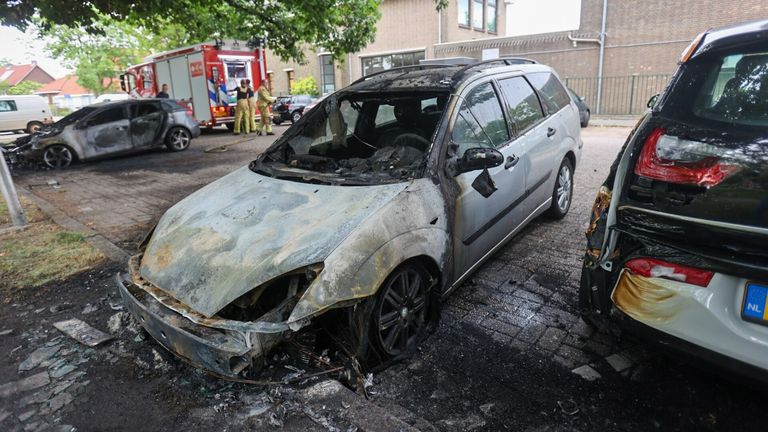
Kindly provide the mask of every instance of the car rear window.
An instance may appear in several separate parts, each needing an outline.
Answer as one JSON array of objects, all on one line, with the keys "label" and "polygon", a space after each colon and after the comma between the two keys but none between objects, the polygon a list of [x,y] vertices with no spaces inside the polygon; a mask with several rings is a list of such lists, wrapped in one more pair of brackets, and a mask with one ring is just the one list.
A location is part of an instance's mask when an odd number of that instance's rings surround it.
[{"label": "car rear window", "polygon": [[735,54],[714,58],[694,71],[699,77],[697,89],[692,89],[689,100],[694,100],[690,112],[685,114],[703,119],[749,126],[768,126],[768,53],[757,53],[753,54]]},{"label": "car rear window", "polygon": [[555,75],[549,72],[537,72],[526,75],[526,76],[533,86],[538,92],[546,109],[549,114],[555,113],[564,107],[570,104],[571,100],[565,89]]}]

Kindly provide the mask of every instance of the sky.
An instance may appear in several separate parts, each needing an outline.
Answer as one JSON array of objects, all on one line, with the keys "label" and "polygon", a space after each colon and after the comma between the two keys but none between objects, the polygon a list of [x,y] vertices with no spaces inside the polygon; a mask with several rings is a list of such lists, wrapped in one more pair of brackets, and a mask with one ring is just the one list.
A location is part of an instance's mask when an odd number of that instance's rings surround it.
[{"label": "sky", "polygon": [[0,46],[4,47],[0,53],[0,59],[4,58],[14,64],[27,64],[36,59],[39,66],[55,78],[59,78],[71,72],[60,65],[60,62],[49,57],[44,48],[45,45],[43,41],[38,39],[30,32],[24,33],[13,27],[0,26]]}]

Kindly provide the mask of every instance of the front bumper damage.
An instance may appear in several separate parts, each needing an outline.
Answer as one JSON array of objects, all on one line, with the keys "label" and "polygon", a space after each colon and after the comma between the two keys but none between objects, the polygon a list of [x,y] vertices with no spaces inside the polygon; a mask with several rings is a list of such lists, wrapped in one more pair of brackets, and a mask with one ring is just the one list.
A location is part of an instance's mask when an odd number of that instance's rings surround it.
[{"label": "front bumper damage", "polygon": [[244,378],[262,368],[264,355],[287,336],[290,330],[286,322],[277,321],[286,311],[290,311],[295,304],[295,299],[288,299],[256,321],[244,322],[213,317],[208,318],[194,311],[142,278],[138,273],[140,254],[131,258],[129,263],[130,275],[118,274],[116,278],[117,288],[127,308],[147,332],[167,350],[184,360],[217,376],[232,379]]}]

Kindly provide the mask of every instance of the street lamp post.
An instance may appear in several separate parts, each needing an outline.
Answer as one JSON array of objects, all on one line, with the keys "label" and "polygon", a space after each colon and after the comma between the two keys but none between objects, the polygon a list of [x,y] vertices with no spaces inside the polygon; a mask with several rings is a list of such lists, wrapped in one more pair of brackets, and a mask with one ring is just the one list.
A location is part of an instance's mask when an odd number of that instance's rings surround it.
[{"label": "street lamp post", "polygon": [[26,225],[27,222],[19,201],[18,196],[9,169],[1,150],[0,151],[0,189],[7,205],[13,225],[21,227]]}]

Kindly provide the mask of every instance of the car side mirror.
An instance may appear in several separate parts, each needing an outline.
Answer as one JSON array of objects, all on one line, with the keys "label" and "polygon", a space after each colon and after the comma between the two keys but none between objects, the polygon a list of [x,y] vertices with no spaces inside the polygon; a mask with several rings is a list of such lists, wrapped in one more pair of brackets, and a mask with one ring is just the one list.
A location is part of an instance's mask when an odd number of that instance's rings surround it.
[{"label": "car side mirror", "polygon": [[660,96],[660,94],[655,94],[648,100],[647,105],[648,108],[653,108],[656,104]]},{"label": "car side mirror", "polygon": [[458,174],[473,171],[495,167],[501,165],[504,159],[503,155],[496,149],[484,147],[479,147],[477,148],[471,148],[466,150],[461,158],[457,162]]}]

